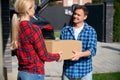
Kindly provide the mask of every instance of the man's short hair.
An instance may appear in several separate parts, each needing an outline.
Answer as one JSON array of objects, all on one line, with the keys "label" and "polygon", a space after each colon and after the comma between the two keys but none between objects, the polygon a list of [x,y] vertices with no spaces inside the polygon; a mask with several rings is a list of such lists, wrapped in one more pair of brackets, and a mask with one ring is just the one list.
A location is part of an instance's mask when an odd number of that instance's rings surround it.
[{"label": "man's short hair", "polygon": [[85,15],[88,15],[88,11],[86,6],[84,5],[78,5],[76,6],[74,11],[76,11],[78,9],[82,9],[83,10]]}]

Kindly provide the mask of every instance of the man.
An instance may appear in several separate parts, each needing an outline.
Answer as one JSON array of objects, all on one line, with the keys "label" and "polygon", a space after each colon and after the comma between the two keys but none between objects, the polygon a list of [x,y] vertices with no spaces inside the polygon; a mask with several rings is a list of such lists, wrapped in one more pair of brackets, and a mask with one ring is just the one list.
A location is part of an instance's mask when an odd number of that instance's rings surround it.
[{"label": "man", "polygon": [[73,14],[73,22],[72,26],[66,26],[61,30],[60,37],[61,40],[77,40],[82,41],[82,50],[81,52],[73,51],[74,55],[71,60],[65,60],[63,66],[63,74],[62,79],[65,80],[92,80],[92,57],[96,55],[96,51],[97,39],[97,35],[95,30],[92,26],[88,25],[85,21],[87,18],[88,12],[86,7],[82,5],[80,5],[76,7]]}]

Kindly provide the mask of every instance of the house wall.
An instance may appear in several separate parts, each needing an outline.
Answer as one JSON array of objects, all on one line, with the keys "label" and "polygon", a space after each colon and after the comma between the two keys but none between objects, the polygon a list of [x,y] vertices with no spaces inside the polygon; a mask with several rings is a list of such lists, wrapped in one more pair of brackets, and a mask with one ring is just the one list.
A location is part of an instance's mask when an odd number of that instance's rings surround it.
[{"label": "house wall", "polygon": [[84,5],[86,3],[92,3],[92,0],[63,0],[63,6],[71,6],[73,4],[77,4]]}]

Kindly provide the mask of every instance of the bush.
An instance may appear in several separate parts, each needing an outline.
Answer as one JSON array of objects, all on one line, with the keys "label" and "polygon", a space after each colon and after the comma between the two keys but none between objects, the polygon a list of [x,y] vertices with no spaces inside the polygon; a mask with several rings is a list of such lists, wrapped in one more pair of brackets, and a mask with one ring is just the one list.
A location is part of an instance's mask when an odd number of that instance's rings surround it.
[{"label": "bush", "polygon": [[114,13],[114,17],[113,30],[113,41],[116,42],[120,42],[120,1],[118,0],[114,0],[114,6],[115,12]]}]

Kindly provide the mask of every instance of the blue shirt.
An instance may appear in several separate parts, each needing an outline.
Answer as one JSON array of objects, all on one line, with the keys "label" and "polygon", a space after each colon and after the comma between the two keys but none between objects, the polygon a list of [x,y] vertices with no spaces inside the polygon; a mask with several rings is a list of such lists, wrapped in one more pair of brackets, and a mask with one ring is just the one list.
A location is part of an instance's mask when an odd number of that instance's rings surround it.
[{"label": "blue shirt", "polygon": [[[96,54],[97,37],[97,35],[95,29],[86,23],[85,23],[83,28],[81,32],[79,34],[77,40],[83,41],[82,42],[82,51],[85,52],[83,51],[89,50],[91,53],[91,55],[87,57],[83,57],[76,61],[66,60],[64,62],[63,67],[63,71],[66,76],[70,78],[80,78],[84,76],[88,73],[92,71],[92,56],[95,56]],[[61,31],[60,35],[60,39],[63,40],[75,40],[74,31],[73,27],[71,26],[65,26]]]}]

